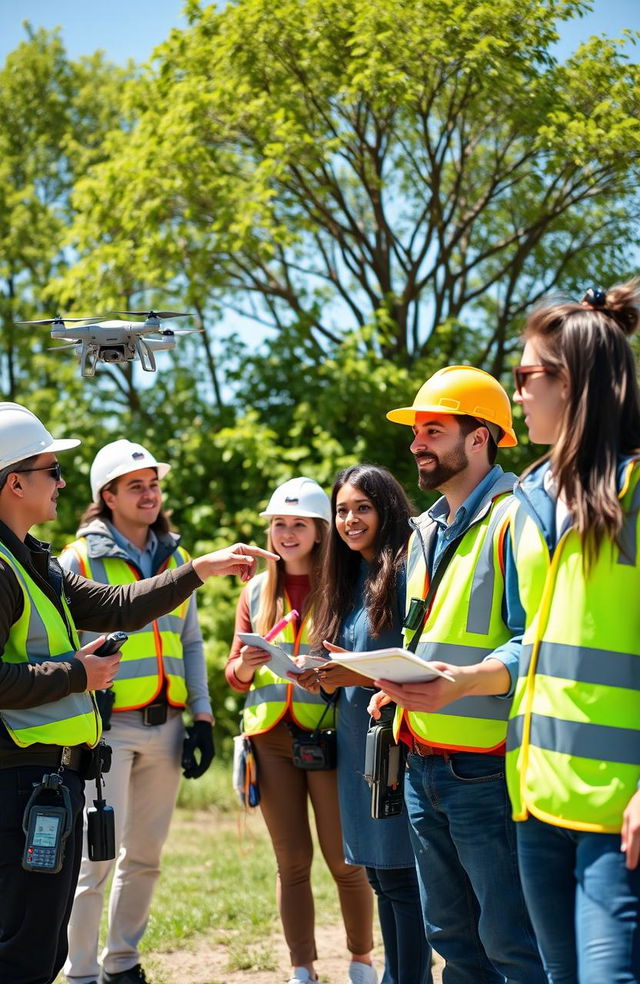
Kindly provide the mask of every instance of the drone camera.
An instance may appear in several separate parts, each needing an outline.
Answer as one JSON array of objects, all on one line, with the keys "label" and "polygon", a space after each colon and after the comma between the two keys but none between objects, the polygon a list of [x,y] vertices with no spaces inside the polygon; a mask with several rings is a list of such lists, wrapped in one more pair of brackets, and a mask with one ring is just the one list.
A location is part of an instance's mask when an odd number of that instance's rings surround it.
[{"label": "drone camera", "polygon": [[125,357],[124,346],[116,346],[114,347],[100,349],[100,359],[106,363],[117,363],[123,361]]}]

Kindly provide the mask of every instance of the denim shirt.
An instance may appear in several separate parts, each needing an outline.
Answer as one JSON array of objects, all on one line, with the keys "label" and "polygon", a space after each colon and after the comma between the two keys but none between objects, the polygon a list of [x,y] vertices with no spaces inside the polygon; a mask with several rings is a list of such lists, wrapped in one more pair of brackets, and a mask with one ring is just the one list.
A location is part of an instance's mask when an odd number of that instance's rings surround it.
[{"label": "denim shirt", "polygon": [[145,578],[151,577],[155,572],[153,565],[158,542],[156,535],[150,527],[148,530],[147,539],[144,548],[141,549],[137,547],[130,541],[112,524],[105,520],[105,523],[115,542],[128,557],[135,563]]},{"label": "denim shirt", "polygon": [[[375,820],[371,819],[371,792],[363,777],[366,736],[371,721],[366,707],[376,687],[344,687],[339,689],[337,722],[338,744],[338,787],[344,852],[347,863],[382,869],[413,868],[415,861],[410,839],[406,809],[397,817]],[[372,636],[364,598],[365,583],[370,566],[362,559],[354,592],[353,607],[343,619],[336,642],[348,650],[363,651],[402,645],[402,614],[404,610],[405,578],[404,570],[398,575],[394,623],[377,637]]]},{"label": "denim shirt", "polygon": [[[494,465],[459,507],[451,524],[447,524],[449,509],[446,497],[441,497],[428,511],[428,516],[438,527],[434,542],[429,573],[431,578],[448,543],[466,532],[483,501],[495,483],[504,473],[500,466]],[[525,614],[520,599],[517,574],[513,554],[509,547],[509,538],[505,537],[505,589],[502,601],[502,617],[511,635],[510,639],[495,650],[485,659],[496,658],[502,662],[510,674],[511,683],[508,693],[499,696],[510,699],[513,695],[518,675],[518,666],[521,643],[525,622]]]}]

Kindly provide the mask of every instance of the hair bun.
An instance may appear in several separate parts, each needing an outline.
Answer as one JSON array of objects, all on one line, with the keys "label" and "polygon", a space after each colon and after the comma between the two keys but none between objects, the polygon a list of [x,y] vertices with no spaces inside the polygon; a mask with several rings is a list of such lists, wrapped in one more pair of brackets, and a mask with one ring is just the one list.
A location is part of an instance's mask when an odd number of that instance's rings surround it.
[{"label": "hair bun", "polygon": [[639,278],[634,279],[613,287],[606,292],[606,302],[604,310],[614,319],[626,336],[630,336],[637,330],[640,319],[640,282]]}]

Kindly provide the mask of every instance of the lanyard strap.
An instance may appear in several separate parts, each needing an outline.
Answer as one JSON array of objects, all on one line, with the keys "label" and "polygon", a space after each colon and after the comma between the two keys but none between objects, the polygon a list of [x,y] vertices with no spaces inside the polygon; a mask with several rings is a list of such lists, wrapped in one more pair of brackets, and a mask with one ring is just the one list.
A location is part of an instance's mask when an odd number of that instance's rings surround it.
[{"label": "lanyard strap", "polygon": [[[432,602],[445,571],[457,548],[459,542],[461,538],[459,536],[449,544],[442,555],[435,572],[431,580],[428,592],[423,604],[424,617],[407,647],[408,651],[415,653],[421,637],[431,606]],[[422,548],[427,572],[429,568],[426,546],[419,530],[416,531],[419,537]]]}]

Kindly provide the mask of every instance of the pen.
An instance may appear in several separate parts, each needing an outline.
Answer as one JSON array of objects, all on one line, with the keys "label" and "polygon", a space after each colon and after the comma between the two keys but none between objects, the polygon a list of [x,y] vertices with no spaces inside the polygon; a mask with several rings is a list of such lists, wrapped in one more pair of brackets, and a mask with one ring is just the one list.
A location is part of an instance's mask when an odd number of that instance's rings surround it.
[{"label": "pen", "polygon": [[297,610],[293,609],[274,625],[264,636],[265,641],[271,641],[293,620],[298,618],[299,614]]}]

